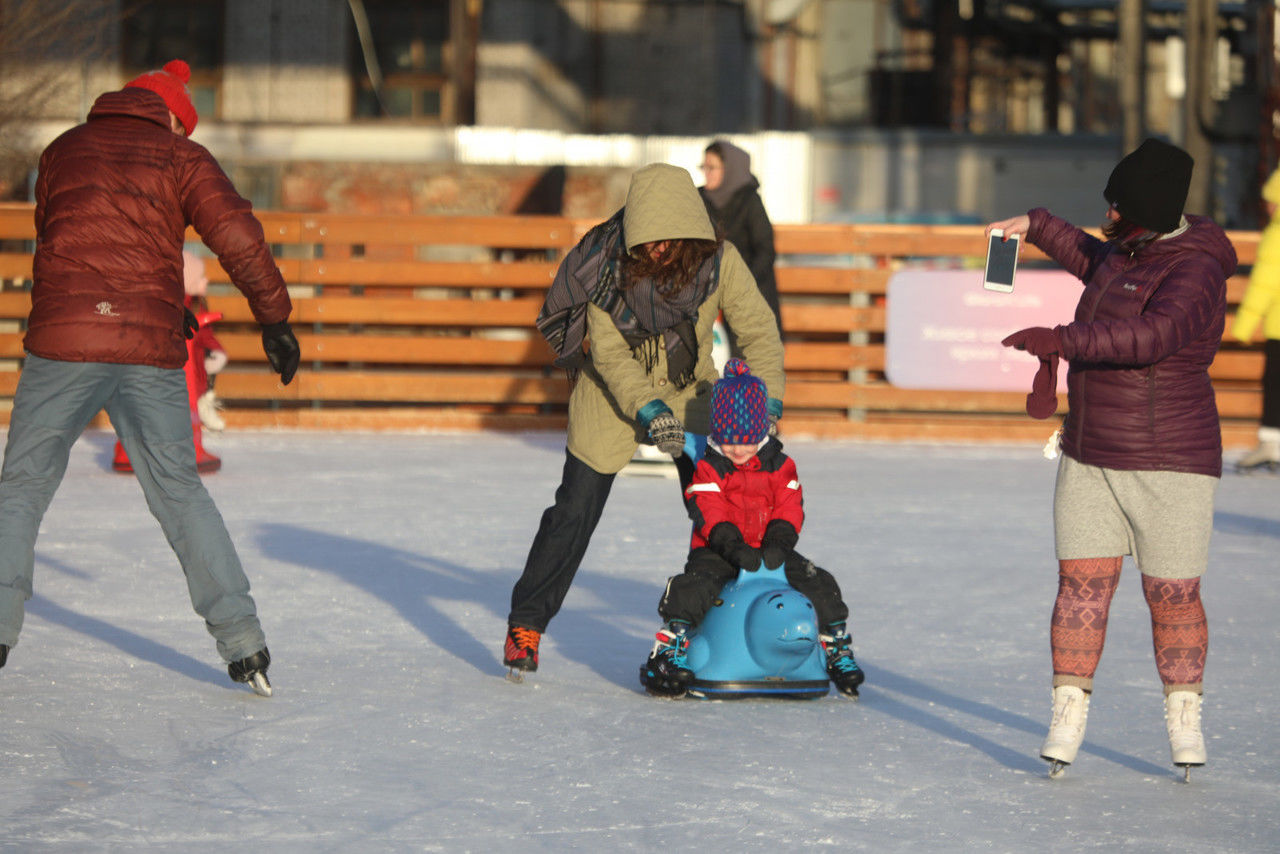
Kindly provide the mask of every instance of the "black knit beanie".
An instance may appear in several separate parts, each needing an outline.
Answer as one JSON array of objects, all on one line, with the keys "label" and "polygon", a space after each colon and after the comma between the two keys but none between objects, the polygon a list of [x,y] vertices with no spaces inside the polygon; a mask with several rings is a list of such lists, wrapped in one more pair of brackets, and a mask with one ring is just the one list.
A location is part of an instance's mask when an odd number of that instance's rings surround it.
[{"label": "black knit beanie", "polygon": [[1104,198],[1115,206],[1119,214],[1130,222],[1159,233],[1167,233],[1178,229],[1188,193],[1194,160],[1187,152],[1178,147],[1149,137],[1135,150],[1123,158],[1113,169],[1104,192]]}]

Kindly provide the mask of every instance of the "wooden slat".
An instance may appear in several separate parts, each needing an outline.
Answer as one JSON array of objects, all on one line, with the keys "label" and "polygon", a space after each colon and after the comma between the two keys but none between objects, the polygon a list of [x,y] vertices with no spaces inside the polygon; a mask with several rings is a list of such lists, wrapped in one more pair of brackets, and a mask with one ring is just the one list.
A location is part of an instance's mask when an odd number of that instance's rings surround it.
[{"label": "wooden slat", "polygon": [[1256,262],[1257,249],[1261,236],[1261,231],[1233,231],[1226,232],[1236,251],[1238,260],[1241,265],[1251,265]]},{"label": "wooden slat", "polygon": [[786,344],[784,352],[784,366],[787,371],[804,371],[827,370],[846,371],[860,369],[884,370],[885,354],[884,345],[857,345],[835,342],[807,342],[797,341]]},{"label": "wooden slat", "polygon": [[789,334],[814,333],[847,333],[853,331],[884,331],[886,314],[884,307],[859,307],[836,305],[811,305],[783,304],[781,308],[783,329]]},{"label": "wooden slat", "polygon": [[33,216],[34,206],[27,203],[0,203],[0,238],[7,239],[35,240],[35,229]]},{"label": "wooden slat", "polygon": [[1260,351],[1252,350],[1221,350],[1210,368],[1210,377],[1215,381],[1230,380],[1259,381],[1263,371],[1264,357]]},{"label": "wooden slat", "polygon": [[0,318],[19,319],[25,320],[31,310],[31,299],[28,291],[2,291],[0,295]]},{"label": "wooden slat", "polygon": [[478,373],[366,372],[358,371],[335,373],[300,371],[288,386],[282,386],[276,374],[240,372],[229,369],[218,375],[217,388],[219,396],[229,400],[319,400],[401,402],[519,404],[539,405],[568,402],[568,383],[563,377],[505,376]]},{"label": "wooden slat", "polygon": [[573,220],[557,217],[533,216],[454,216],[326,215],[305,215],[301,217],[302,234],[299,242],[323,244],[466,245],[505,248],[571,248],[580,237]]},{"label": "wooden slat", "polygon": [[24,332],[6,332],[0,334],[0,358],[13,359],[19,359],[25,357],[25,352],[23,348],[23,344]]},{"label": "wooden slat", "polygon": [[[430,366],[476,366],[539,367],[551,364],[553,353],[541,338],[524,340],[499,340],[474,337],[436,337],[342,334],[316,334],[304,332],[299,338],[303,362],[398,364]],[[219,333],[214,332],[232,362],[261,363],[264,359],[260,335],[245,333]],[[0,335],[0,346],[5,338]]]},{"label": "wooden slat", "polygon": [[893,271],[888,269],[873,269],[842,267],[797,267],[781,266],[775,269],[779,292],[785,295],[812,294],[836,294],[841,295],[857,293],[884,294]]},{"label": "wooden slat", "polygon": [[[287,259],[277,262],[288,285],[406,287],[427,287],[547,289],[556,271],[556,264],[533,262],[456,262],[378,261],[343,259],[330,260]],[[206,274],[211,282],[229,283],[230,278],[214,258],[206,260]]]},{"label": "wooden slat", "polygon": [[0,279],[30,279],[32,276],[33,256],[28,253],[0,252]]},{"label": "wooden slat", "polygon": [[[494,299],[473,300],[459,299],[331,297],[294,298],[291,322],[297,327],[307,324],[365,324],[398,326],[475,327],[531,327],[542,304],[540,299],[520,298],[508,300]],[[238,296],[218,296],[209,298],[210,309],[222,313],[225,320],[232,322],[252,322],[253,318],[247,302]]]}]

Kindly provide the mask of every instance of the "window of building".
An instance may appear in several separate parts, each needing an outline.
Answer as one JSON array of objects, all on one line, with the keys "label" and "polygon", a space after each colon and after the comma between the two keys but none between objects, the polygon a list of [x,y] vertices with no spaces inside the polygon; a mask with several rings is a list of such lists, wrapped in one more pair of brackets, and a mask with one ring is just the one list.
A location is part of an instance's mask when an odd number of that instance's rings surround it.
[{"label": "window of building", "polygon": [[382,117],[452,121],[449,87],[448,59],[450,27],[449,0],[363,0],[351,4],[354,17],[352,59],[355,100],[352,113],[357,117]]},{"label": "window of building", "polygon": [[146,0],[127,3],[122,25],[122,68],[126,81],[148,70],[158,69],[171,59],[181,59],[190,65],[192,77],[188,85],[197,114],[203,118],[215,118],[219,115],[225,23],[225,0]]}]

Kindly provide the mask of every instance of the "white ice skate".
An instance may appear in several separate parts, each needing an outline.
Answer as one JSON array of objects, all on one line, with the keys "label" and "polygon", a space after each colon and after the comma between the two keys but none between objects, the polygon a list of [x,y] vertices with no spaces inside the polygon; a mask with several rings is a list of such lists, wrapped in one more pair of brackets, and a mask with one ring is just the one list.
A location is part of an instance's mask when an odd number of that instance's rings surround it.
[{"label": "white ice skate", "polygon": [[1165,697],[1165,715],[1173,765],[1184,768],[1184,780],[1189,781],[1191,768],[1204,765],[1207,757],[1205,745],[1201,729],[1201,695],[1190,691],[1174,691]]},{"label": "white ice skate", "polygon": [[1258,446],[1242,458],[1236,464],[1236,471],[1241,472],[1249,472],[1265,469],[1275,472],[1280,466],[1280,428],[1270,427],[1259,427],[1258,432]]},{"label": "white ice skate", "polygon": [[1066,766],[1073,762],[1082,743],[1085,729],[1089,702],[1089,695],[1077,686],[1064,685],[1053,688],[1053,712],[1049,731],[1040,752],[1041,757],[1050,763],[1049,777],[1057,778],[1062,774]]}]

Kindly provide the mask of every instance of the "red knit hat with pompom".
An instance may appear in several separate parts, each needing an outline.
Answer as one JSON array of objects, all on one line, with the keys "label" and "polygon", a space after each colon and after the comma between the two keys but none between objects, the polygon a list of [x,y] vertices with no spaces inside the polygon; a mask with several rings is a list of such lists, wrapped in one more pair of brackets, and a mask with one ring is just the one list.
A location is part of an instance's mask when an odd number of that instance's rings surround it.
[{"label": "red knit hat with pompom", "polygon": [[176,59],[165,64],[162,69],[147,72],[125,84],[125,88],[140,88],[149,90],[161,96],[170,111],[179,119],[189,136],[194,132],[198,119],[197,112],[191,100],[190,92],[187,86],[191,76],[190,68],[186,62]]}]

